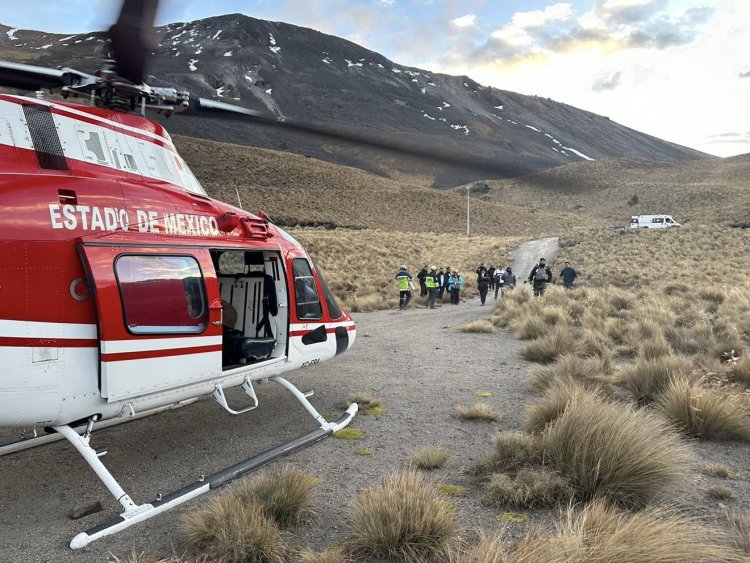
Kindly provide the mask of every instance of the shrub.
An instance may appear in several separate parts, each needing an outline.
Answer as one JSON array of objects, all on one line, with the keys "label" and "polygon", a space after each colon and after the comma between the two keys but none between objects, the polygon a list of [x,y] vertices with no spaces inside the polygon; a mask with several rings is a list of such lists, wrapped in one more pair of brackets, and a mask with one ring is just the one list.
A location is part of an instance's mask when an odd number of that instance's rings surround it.
[{"label": "shrub", "polygon": [[713,389],[702,387],[699,382],[691,383],[686,377],[676,377],[656,401],[655,406],[676,428],[690,436],[706,439],[719,439],[750,440],[750,418],[738,401]]},{"label": "shrub", "polygon": [[667,489],[685,483],[687,466],[691,458],[687,447],[665,422],[648,413],[623,405],[605,402],[595,396],[584,394],[571,401],[556,421],[548,426],[541,435],[541,443],[544,459],[570,479],[579,497],[588,500],[598,497],[607,497],[615,502],[634,507],[643,506]]},{"label": "shrub", "polygon": [[448,458],[449,454],[447,449],[441,446],[436,447],[426,447],[412,455],[409,462],[410,466],[416,469],[428,470],[440,468],[445,464]]},{"label": "shrub", "polygon": [[569,329],[563,329],[558,327],[548,331],[545,335],[541,336],[527,345],[522,352],[522,356],[527,360],[544,364],[553,362],[559,357],[566,354],[575,354],[578,350],[578,344],[575,334]]},{"label": "shrub", "polygon": [[251,503],[230,491],[212,501],[204,508],[190,514],[185,518],[184,525],[189,542],[198,554],[200,560],[218,563],[250,562],[265,563],[284,563],[287,559],[288,549],[275,522],[266,516],[259,505]]},{"label": "shrub", "polygon": [[274,472],[263,472],[242,481],[232,489],[231,494],[237,496],[239,501],[248,504],[257,504],[266,516],[274,521],[281,527],[288,527],[296,525],[312,517],[313,513],[312,504],[316,479],[310,475],[288,466]]},{"label": "shrub", "polygon": [[651,403],[668,385],[673,376],[691,374],[692,364],[688,361],[678,357],[667,356],[656,359],[640,359],[632,366],[623,369],[618,373],[619,382],[630,392],[637,403],[642,404]]},{"label": "shrub", "polygon": [[526,563],[694,563],[712,561],[739,562],[742,558],[735,550],[713,544],[714,537],[720,532],[699,526],[696,522],[668,509],[657,507],[630,514],[620,512],[602,500],[597,500],[580,511],[569,507],[566,520],[562,524],[557,535],[544,537],[537,533],[526,535],[511,554],[510,561],[522,561]]},{"label": "shrub", "polygon": [[500,413],[498,413],[494,407],[486,403],[476,403],[470,407],[465,407],[461,406],[457,407],[457,415],[461,418],[467,420],[490,421],[498,421],[500,418]]},{"label": "shrub", "polygon": [[436,498],[434,489],[426,484],[420,474],[413,472],[406,472],[388,477],[382,484],[362,491],[352,504],[350,512],[354,548],[364,555],[399,560],[421,560],[446,553],[449,541],[456,535],[455,513],[451,512]]},{"label": "shrub", "polygon": [[475,474],[482,474],[497,471],[516,471],[522,467],[540,462],[537,437],[517,431],[509,431],[498,434],[495,439],[494,450],[491,455],[471,468],[469,472]]},{"label": "shrub", "polygon": [[514,478],[502,473],[493,474],[487,486],[483,502],[497,507],[524,508],[551,507],[568,503],[572,497],[573,491],[568,481],[557,473],[545,468],[521,468]]}]

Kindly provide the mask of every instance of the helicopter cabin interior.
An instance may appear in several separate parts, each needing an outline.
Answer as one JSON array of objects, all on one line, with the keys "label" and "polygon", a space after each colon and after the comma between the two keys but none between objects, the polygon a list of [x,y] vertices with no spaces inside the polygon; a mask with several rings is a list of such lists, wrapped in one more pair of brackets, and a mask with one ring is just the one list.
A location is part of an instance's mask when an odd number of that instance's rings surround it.
[{"label": "helicopter cabin interior", "polygon": [[278,253],[269,251],[212,250],[211,255],[215,268],[222,302],[223,348],[222,366],[225,371],[244,365],[284,356],[286,352],[286,333],[288,324],[287,291]]}]

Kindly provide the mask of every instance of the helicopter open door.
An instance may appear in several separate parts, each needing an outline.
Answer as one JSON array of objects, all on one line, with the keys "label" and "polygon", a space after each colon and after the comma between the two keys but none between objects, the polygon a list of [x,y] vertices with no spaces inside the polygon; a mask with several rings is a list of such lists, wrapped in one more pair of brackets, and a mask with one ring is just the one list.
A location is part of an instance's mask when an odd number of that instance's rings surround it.
[{"label": "helicopter open door", "polygon": [[220,375],[222,368],[222,310],[217,281],[208,249],[185,248],[123,247],[98,243],[85,243],[79,247],[87,266],[96,303],[100,349],[100,394],[109,402],[124,400],[196,383]]}]

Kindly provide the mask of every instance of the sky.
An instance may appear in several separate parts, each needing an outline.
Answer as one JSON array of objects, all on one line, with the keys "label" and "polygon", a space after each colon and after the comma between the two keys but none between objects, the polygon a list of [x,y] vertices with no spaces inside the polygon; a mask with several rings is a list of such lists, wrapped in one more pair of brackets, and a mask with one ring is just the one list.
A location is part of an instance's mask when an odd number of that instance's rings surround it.
[{"label": "sky", "polygon": [[[600,114],[639,131],[719,156],[750,153],[750,0],[573,0],[566,2],[522,0],[162,0],[157,18],[157,25],[238,12],[254,17],[309,27],[351,40],[402,65],[415,66],[434,72],[467,75],[483,85],[549,98]],[[0,15],[0,24],[66,34],[106,29],[119,10],[119,0],[34,0],[32,10],[23,2],[4,5]]]}]

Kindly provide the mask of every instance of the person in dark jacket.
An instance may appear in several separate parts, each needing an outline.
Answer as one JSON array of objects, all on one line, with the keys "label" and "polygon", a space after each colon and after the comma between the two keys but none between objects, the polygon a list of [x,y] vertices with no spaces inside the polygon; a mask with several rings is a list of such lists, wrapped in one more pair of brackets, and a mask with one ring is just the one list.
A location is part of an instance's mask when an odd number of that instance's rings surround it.
[{"label": "person in dark jacket", "polygon": [[487,271],[487,275],[489,280],[489,290],[493,290],[495,286],[495,279],[494,274],[496,270],[496,268],[494,264],[493,263]]},{"label": "person in dark jacket", "polygon": [[560,271],[560,276],[563,282],[563,286],[567,289],[573,289],[574,282],[577,277],[577,271],[571,267],[570,262],[566,261],[564,264],[564,268]]},{"label": "person in dark jacket", "polygon": [[420,296],[424,296],[427,295],[427,289],[425,283],[425,277],[428,272],[428,266],[426,263],[417,275],[420,285]]},{"label": "person in dark jacket", "polygon": [[546,284],[552,282],[552,273],[550,268],[546,264],[545,258],[540,258],[539,263],[535,265],[530,274],[528,280],[528,282],[533,284],[533,290],[534,296],[541,297],[545,290]]},{"label": "person in dark jacket", "polygon": [[479,280],[480,272],[485,272],[486,274],[487,269],[484,263],[482,262],[475,272],[477,275],[477,283]]},{"label": "person in dark jacket", "polygon": [[516,275],[512,271],[512,269],[509,265],[505,270],[504,280],[504,284],[506,288],[513,289],[515,288],[517,282]]},{"label": "person in dark jacket", "polygon": [[437,275],[438,286],[437,289],[437,293],[436,298],[442,301],[443,292],[445,291],[445,287],[447,278],[447,276],[443,268],[439,267]]},{"label": "person in dark jacket", "polygon": [[441,300],[444,293],[450,296],[451,290],[450,291],[451,279],[453,274],[450,267],[446,267],[445,272],[443,284],[443,290],[440,294]]},{"label": "person in dark jacket", "polygon": [[485,304],[486,299],[489,287],[489,278],[486,271],[483,271],[478,274],[478,280],[477,284],[479,292],[480,297],[481,305]]}]

